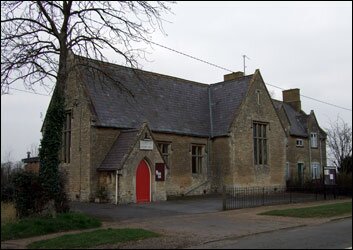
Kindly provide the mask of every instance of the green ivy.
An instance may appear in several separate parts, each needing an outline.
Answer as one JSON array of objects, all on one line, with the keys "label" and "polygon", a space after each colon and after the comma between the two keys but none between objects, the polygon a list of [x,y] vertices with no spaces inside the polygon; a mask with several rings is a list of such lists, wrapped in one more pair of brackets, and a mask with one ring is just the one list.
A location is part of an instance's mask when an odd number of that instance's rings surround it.
[{"label": "green ivy", "polygon": [[59,199],[64,191],[63,189],[63,185],[60,185],[59,174],[59,163],[60,165],[59,153],[61,152],[62,134],[65,118],[64,98],[58,89],[56,89],[53,94],[52,100],[47,112],[44,124],[43,131],[43,137],[41,141],[41,145],[39,150],[40,164],[40,168],[39,175],[42,185],[44,192],[44,196],[48,201],[54,199],[56,204],[61,202]]}]

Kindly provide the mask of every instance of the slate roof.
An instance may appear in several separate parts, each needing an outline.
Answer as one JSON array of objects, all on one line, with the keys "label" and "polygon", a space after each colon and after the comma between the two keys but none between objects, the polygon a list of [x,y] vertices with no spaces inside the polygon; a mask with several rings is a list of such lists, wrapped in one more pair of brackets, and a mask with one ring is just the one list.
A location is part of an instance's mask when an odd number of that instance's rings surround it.
[{"label": "slate roof", "polygon": [[227,81],[216,84],[212,84],[210,88],[211,90],[211,104],[213,127],[213,136],[220,136],[226,134],[232,121],[235,117],[234,116],[246,94],[248,89],[249,83],[251,79],[252,75],[242,77],[236,80]]},{"label": "slate roof", "polygon": [[303,111],[299,112],[298,112],[288,104],[277,100],[272,99],[275,107],[279,111],[281,107],[283,107],[286,113],[290,123],[290,134],[295,136],[308,137],[307,130],[307,123],[309,115],[305,114]]},{"label": "slate roof", "polygon": [[[85,67],[81,69],[83,80],[97,116],[96,126],[101,126],[121,128],[138,128],[143,122],[147,122],[152,131],[183,134],[203,137],[227,135],[230,124],[247,91],[252,75],[237,79],[209,85],[155,73],[138,70],[118,65],[89,60],[90,64],[97,68],[102,69],[119,81],[118,85],[107,77],[103,77]],[[122,90],[119,86],[130,90],[133,97]],[[213,126],[213,131],[211,131],[211,122]],[[210,114],[212,114],[212,122]]]},{"label": "slate roof", "polygon": [[130,130],[125,130],[121,131],[121,132],[108,153],[103,161],[99,167],[100,170],[115,170],[123,168],[123,164],[131,149],[136,141],[137,135],[139,131],[140,130],[134,129]]}]

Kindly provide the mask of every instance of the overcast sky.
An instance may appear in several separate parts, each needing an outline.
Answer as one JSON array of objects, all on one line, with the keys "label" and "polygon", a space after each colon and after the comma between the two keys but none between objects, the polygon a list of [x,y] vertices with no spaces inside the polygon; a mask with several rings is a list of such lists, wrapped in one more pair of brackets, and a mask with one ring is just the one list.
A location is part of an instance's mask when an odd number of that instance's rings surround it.
[{"label": "overcast sky", "polygon": [[[153,41],[174,49],[235,71],[243,71],[243,54],[251,59],[246,61],[246,74],[253,74],[259,68],[265,82],[285,89],[300,88],[301,94],[343,107],[352,109],[352,2],[218,2],[178,2],[171,6],[174,13],[164,17],[170,23],[164,23],[165,37],[160,33],[153,34]],[[16,161],[26,157],[26,152],[34,145],[40,145],[41,125],[51,97],[21,92],[11,89],[11,95],[1,95],[1,161],[11,160]],[[147,58],[150,62],[141,59],[139,62],[144,70],[151,71],[208,84],[222,81],[227,72],[159,47],[148,48]],[[302,110],[308,113],[313,109],[323,130],[339,116],[352,126],[352,112],[334,107],[302,97]],[[267,86],[276,99],[282,100],[281,90]],[[48,93],[42,88],[36,88],[37,92]],[[13,88],[24,89],[22,85],[14,85]],[[114,61],[118,59],[109,58]]]}]

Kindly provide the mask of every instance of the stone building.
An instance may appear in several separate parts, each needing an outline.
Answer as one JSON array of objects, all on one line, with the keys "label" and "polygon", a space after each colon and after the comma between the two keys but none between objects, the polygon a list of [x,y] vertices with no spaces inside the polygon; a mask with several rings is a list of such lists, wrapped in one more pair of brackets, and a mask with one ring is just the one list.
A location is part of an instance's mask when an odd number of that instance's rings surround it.
[{"label": "stone building", "polygon": [[[285,109],[292,106],[271,99],[259,70],[253,74],[244,76],[242,72],[232,73],[224,76],[224,81],[212,84],[204,84],[173,77],[79,57],[75,56],[72,60],[77,60],[81,66],[71,72],[65,92],[66,122],[64,129],[61,170],[67,174],[67,190],[71,200],[92,201],[98,198],[105,199],[113,203],[145,202],[165,200],[170,196],[194,195],[220,192],[224,185],[241,186],[271,186],[285,185],[286,155],[290,151],[292,139],[286,130],[294,128],[290,120],[281,119],[287,114]],[[309,116],[306,120],[315,126],[314,116]],[[316,152],[312,151],[312,163]],[[307,133],[300,138],[306,139]],[[291,164],[297,159],[290,159]]]},{"label": "stone building", "polygon": [[40,163],[39,158],[38,156],[34,157],[30,157],[30,152],[27,152],[27,158],[22,159],[21,161],[25,164],[24,166],[24,170],[28,172],[32,172],[33,173],[38,174],[39,172]]},{"label": "stone building", "polygon": [[306,114],[301,108],[300,91],[299,89],[291,89],[283,91],[283,102],[275,100],[274,101],[275,106],[284,125],[287,136],[287,147],[286,176],[286,180],[292,183],[301,185],[305,182],[319,182],[323,175],[323,169],[327,167],[326,146],[326,134],[320,127],[313,110],[311,110],[310,114]]}]

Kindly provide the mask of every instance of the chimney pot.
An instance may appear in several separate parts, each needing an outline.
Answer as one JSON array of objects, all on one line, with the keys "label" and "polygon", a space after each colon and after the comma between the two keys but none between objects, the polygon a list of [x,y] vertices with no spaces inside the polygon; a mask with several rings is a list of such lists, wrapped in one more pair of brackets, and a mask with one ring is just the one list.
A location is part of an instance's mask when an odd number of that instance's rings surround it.
[{"label": "chimney pot", "polygon": [[29,159],[30,158],[30,154],[32,153],[28,152],[27,153],[27,158]]}]

